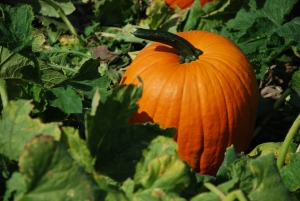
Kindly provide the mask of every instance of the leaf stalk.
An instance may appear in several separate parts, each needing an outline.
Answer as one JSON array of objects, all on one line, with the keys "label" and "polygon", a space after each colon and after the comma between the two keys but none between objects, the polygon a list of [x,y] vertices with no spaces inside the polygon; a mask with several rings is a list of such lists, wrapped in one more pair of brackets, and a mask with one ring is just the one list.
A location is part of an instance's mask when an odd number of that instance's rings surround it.
[{"label": "leaf stalk", "polygon": [[208,189],[215,194],[222,200],[224,200],[226,197],[227,196],[222,193],[224,192],[222,192],[214,185],[208,182],[203,184],[207,189]]},{"label": "leaf stalk", "polygon": [[287,152],[288,152],[290,145],[293,139],[293,138],[299,129],[300,127],[300,113],[293,123],[291,127],[286,136],[278,156],[277,161],[277,165],[278,169],[282,168],[283,167]]},{"label": "leaf stalk", "polygon": [[45,2],[54,8],[63,21],[67,26],[69,30],[72,34],[73,35],[77,38],[78,38],[77,32],[76,31],[72,24],[67,17],[62,9],[55,3],[51,0],[41,0]]},{"label": "leaf stalk", "polygon": [[6,87],[6,81],[4,79],[0,78],[0,93],[2,102],[3,108],[7,106],[6,105],[8,104],[8,97]]}]

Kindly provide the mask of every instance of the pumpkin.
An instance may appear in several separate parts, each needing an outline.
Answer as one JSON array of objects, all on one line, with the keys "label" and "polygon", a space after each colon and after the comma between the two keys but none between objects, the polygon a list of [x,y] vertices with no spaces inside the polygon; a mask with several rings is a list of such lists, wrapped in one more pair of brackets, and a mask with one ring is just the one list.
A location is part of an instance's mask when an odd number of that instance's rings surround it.
[{"label": "pumpkin", "polygon": [[137,76],[141,78],[143,85],[142,98],[138,101],[139,109],[130,119],[130,123],[154,122],[160,124],[162,128],[173,127],[178,128],[174,138],[178,145],[178,155],[185,161],[198,173],[210,175],[215,175],[223,161],[226,148],[233,144],[237,152],[246,152],[251,141],[255,124],[258,101],[258,90],[256,78],[250,62],[240,49],[230,40],[220,35],[204,31],[193,31],[181,32],[176,35],[160,31],[137,29],[133,34],[138,37],[157,41],[144,48],[133,61],[122,77],[120,84],[139,84]]},{"label": "pumpkin", "polygon": [[[168,6],[173,7],[175,7],[177,5],[179,8],[184,9],[188,8],[192,6],[194,2],[194,0],[165,0],[165,2]],[[199,0],[200,3],[202,7],[208,2],[212,2],[215,0]]]}]

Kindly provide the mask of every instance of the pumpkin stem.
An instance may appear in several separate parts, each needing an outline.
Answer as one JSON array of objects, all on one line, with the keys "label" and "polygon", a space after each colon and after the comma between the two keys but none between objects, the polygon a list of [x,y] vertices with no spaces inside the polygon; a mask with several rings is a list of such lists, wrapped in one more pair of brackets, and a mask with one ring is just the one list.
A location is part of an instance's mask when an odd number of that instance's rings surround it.
[{"label": "pumpkin stem", "polygon": [[156,30],[152,30],[139,28],[136,28],[134,32],[132,34],[137,37],[140,38],[154,41],[162,43],[173,47],[178,53],[180,57],[179,63],[184,63],[190,63],[189,62],[197,60],[199,56],[204,53],[202,51],[194,47],[190,42],[183,38],[179,36],[169,32]]}]

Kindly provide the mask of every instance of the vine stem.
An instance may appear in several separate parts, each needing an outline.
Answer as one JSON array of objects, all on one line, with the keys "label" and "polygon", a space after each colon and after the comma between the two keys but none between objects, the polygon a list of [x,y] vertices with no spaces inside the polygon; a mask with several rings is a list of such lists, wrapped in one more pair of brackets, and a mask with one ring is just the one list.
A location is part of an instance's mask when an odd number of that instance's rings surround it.
[{"label": "vine stem", "polygon": [[62,70],[60,69],[64,70],[75,73],[79,72],[75,69],[71,68],[65,66],[52,64],[48,63],[47,65],[54,68],[58,69]]},{"label": "vine stem", "polygon": [[230,192],[226,197],[226,198],[221,201],[233,201],[237,199],[240,201],[248,201],[243,192],[241,191],[243,190],[237,190]]},{"label": "vine stem", "polygon": [[208,182],[203,184],[205,185],[204,186],[212,192],[214,193],[222,200],[226,198],[226,195],[222,194],[224,193],[220,191],[217,187],[212,184]]},{"label": "vine stem", "polygon": [[[280,109],[279,108],[285,101],[286,97],[292,93],[292,89],[288,88],[280,97],[275,103],[274,106],[274,110]],[[274,113],[274,111],[272,112],[266,116],[264,118],[261,122],[262,125],[266,124],[271,118]],[[255,130],[253,134],[253,138],[255,137],[261,132],[262,128],[261,126],[258,126]]]},{"label": "vine stem", "polygon": [[277,165],[278,169],[282,168],[283,167],[286,156],[287,153],[291,143],[293,139],[293,138],[299,129],[300,127],[300,113],[293,123],[290,129],[287,134],[283,143],[277,159]]},{"label": "vine stem", "polygon": [[77,33],[75,29],[71,23],[68,19],[63,10],[55,3],[51,0],[41,0],[52,6],[56,11],[61,18],[67,26],[70,32],[77,38],[78,38],[78,37]]},{"label": "vine stem", "polygon": [[4,79],[0,78],[0,93],[2,102],[3,108],[7,106],[6,105],[8,104],[8,97],[6,87],[6,81]]}]

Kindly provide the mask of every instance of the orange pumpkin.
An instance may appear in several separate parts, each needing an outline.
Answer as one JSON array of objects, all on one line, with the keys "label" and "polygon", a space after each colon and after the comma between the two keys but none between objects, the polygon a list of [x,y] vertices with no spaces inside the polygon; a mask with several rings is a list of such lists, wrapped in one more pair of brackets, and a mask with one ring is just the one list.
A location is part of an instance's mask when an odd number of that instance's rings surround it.
[{"label": "orange pumpkin", "polygon": [[[194,2],[194,0],[165,0],[165,2],[168,6],[173,7],[177,6],[182,9],[188,8],[192,6]],[[215,0],[199,0],[200,3],[202,7],[208,2],[212,2]]]},{"label": "orange pumpkin", "polygon": [[[163,128],[172,127],[178,128],[174,139],[178,144],[178,154],[185,161],[197,172],[202,174],[215,175],[223,160],[226,148],[233,144],[238,152],[246,151],[252,139],[252,134],[255,124],[258,100],[258,88],[254,72],[248,59],[232,41],[220,35],[204,31],[191,31],[178,33],[179,37],[175,38],[162,32],[154,33],[139,34],[145,30],[138,29],[133,34],[139,37],[153,40],[158,38],[157,42],[152,43],[141,51],[133,61],[123,76],[120,84],[140,84],[136,76],[140,76],[143,82],[143,91],[142,96],[138,103],[139,107],[138,112],[131,117],[130,123],[154,122],[159,123]],[[191,47],[182,42],[190,43]]]}]

